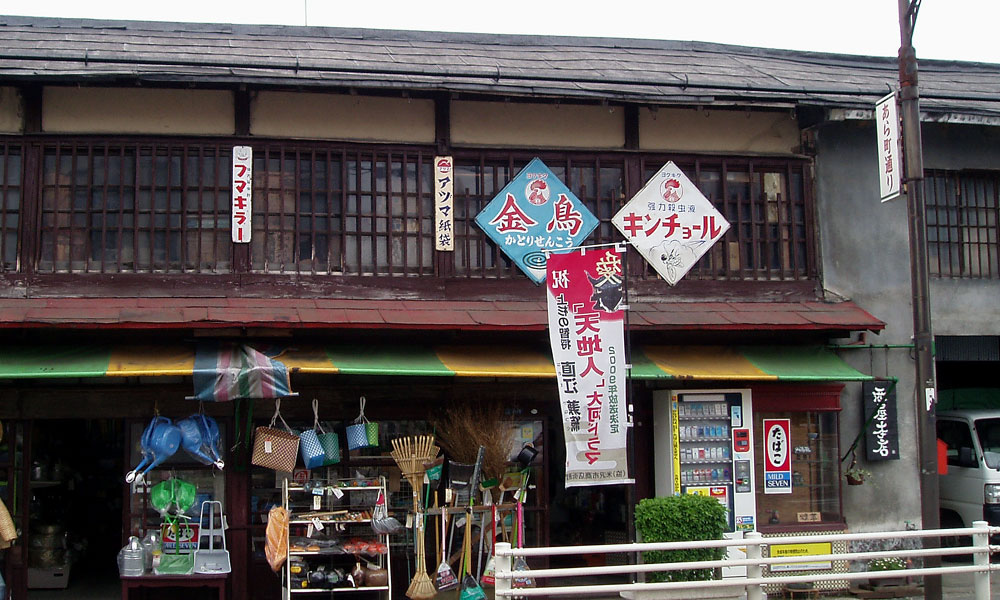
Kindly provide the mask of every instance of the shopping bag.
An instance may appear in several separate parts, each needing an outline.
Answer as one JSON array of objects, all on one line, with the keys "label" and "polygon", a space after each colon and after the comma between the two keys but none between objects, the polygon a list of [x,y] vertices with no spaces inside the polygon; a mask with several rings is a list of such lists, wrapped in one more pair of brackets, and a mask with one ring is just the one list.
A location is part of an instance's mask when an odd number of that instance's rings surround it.
[{"label": "shopping bag", "polygon": [[324,455],[322,466],[326,466],[339,463],[341,459],[341,452],[339,444],[339,436],[334,432],[326,432],[323,428],[318,418],[318,400],[314,399],[313,403],[314,415],[314,429],[317,433],[317,439],[323,449]]},{"label": "shopping bag", "polygon": [[[273,469],[277,471],[290,472],[294,469],[299,450],[300,439],[298,435],[294,434],[280,414],[280,399],[275,400],[276,409],[269,427],[260,426],[256,428],[251,464]],[[279,418],[284,426],[285,430],[274,428],[275,423]]]},{"label": "shopping bag", "polygon": [[304,466],[308,469],[313,469],[323,466],[326,460],[325,450],[319,440],[316,430],[318,427],[318,399],[313,399],[314,421],[314,428],[303,431],[299,434],[300,442],[299,448],[302,458]]},{"label": "shopping bag", "polygon": [[368,447],[378,448],[379,444],[379,430],[378,423],[374,422],[367,422],[365,425],[366,438]]},{"label": "shopping bag", "polygon": [[[359,415],[346,429],[347,445],[349,450],[354,450],[362,448],[371,447],[368,429],[369,422],[364,412],[366,400],[363,395],[360,399],[360,411]],[[374,446],[378,445],[377,423],[374,432],[375,442]]]},{"label": "shopping bag", "polygon": [[331,431],[329,434],[325,432],[316,434],[320,444],[323,448],[323,452],[326,456],[326,460],[323,461],[323,466],[334,465],[340,462],[340,436]]}]

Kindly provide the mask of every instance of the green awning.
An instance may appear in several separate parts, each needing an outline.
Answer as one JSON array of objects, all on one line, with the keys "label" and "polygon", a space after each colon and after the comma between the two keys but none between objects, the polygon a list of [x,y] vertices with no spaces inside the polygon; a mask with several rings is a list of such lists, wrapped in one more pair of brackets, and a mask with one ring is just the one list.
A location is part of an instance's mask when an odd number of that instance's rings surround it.
[{"label": "green awning", "polygon": [[816,346],[662,346],[649,345],[633,350],[631,360],[633,367],[631,373],[632,379],[672,379],[718,381],[776,381],[799,382],[842,381],[866,381],[874,378],[851,367],[829,349]]},{"label": "green awning", "polygon": [[[442,345],[434,346],[376,344],[346,345],[295,346],[276,353],[272,347],[268,352],[292,373],[363,375],[528,378],[554,378],[556,373],[548,350],[521,346]],[[668,346],[649,345],[631,349],[632,379],[643,380],[759,381],[812,382],[829,381],[864,381],[874,379],[852,368],[831,350],[816,346]],[[14,345],[0,348],[0,379],[128,377],[145,376],[191,376],[196,370],[194,345],[137,346],[86,345],[66,346]]]}]

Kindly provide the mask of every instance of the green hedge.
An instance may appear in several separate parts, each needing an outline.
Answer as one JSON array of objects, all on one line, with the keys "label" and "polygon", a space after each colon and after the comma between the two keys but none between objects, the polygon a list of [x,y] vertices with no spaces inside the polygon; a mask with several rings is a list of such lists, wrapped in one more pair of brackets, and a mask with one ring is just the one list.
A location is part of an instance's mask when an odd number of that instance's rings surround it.
[{"label": "green hedge", "polygon": [[[643,542],[666,542],[721,539],[728,528],[726,509],[715,499],[709,496],[684,495],[644,499],[638,505],[635,512],[636,528]],[[726,548],[644,552],[645,563],[670,562],[683,562],[720,559],[725,556]],[[652,582],[709,580],[713,578],[713,571],[709,569],[652,572],[647,580]]]}]

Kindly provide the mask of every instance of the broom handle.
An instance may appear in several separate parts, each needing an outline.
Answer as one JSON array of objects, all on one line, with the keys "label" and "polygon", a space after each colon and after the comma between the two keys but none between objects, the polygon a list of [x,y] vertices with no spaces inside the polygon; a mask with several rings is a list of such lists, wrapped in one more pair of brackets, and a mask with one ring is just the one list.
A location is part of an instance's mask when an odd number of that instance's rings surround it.
[{"label": "broom handle", "polygon": [[482,520],[480,530],[480,538],[478,550],[477,567],[476,576],[478,580],[482,573],[482,564],[483,550],[486,516],[486,512],[484,511],[482,516]]},{"label": "broom handle", "polygon": [[443,506],[441,509],[440,547],[438,565],[442,562],[447,555],[445,545],[446,541],[447,521],[448,516],[447,513],[447,507]]}]

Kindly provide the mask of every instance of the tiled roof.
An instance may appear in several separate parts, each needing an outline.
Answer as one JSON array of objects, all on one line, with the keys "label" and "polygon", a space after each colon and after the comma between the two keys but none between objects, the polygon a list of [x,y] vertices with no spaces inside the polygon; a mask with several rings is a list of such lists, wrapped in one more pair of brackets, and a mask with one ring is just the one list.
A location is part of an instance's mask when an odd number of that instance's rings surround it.
[{"label": "tiled roof", "polygon": [[[514,96],[604,99],[661,104],[810,105],[871,110],[874,101],[899,84],[896,59],[754,48],[706,43],[602,38],[549,37],[279,26],[131,22],[0,16],[0,83],[23,81],[118,83],[132,82],[222,85],[296,86],[302,88],[348,88],[464,92]],[[1000,116],[1000,65],[963,62],[920,60],[920,102],[925,112]]]},{"label": "tiled roof", "polygon": [[[545,302],[528,301],[360,300],[315,299],[187,298],[48,298],[44,299],[0,299],[0,328],[42,328],[203,329],[242,327],[308,329],[345,329],[506,330],[539,331],[547,327]],[[630,327],[639,330],[775,330],[836,331],[881,330],[886,325],[851,301],[834,302],[642,302],[629,307]]]}]

